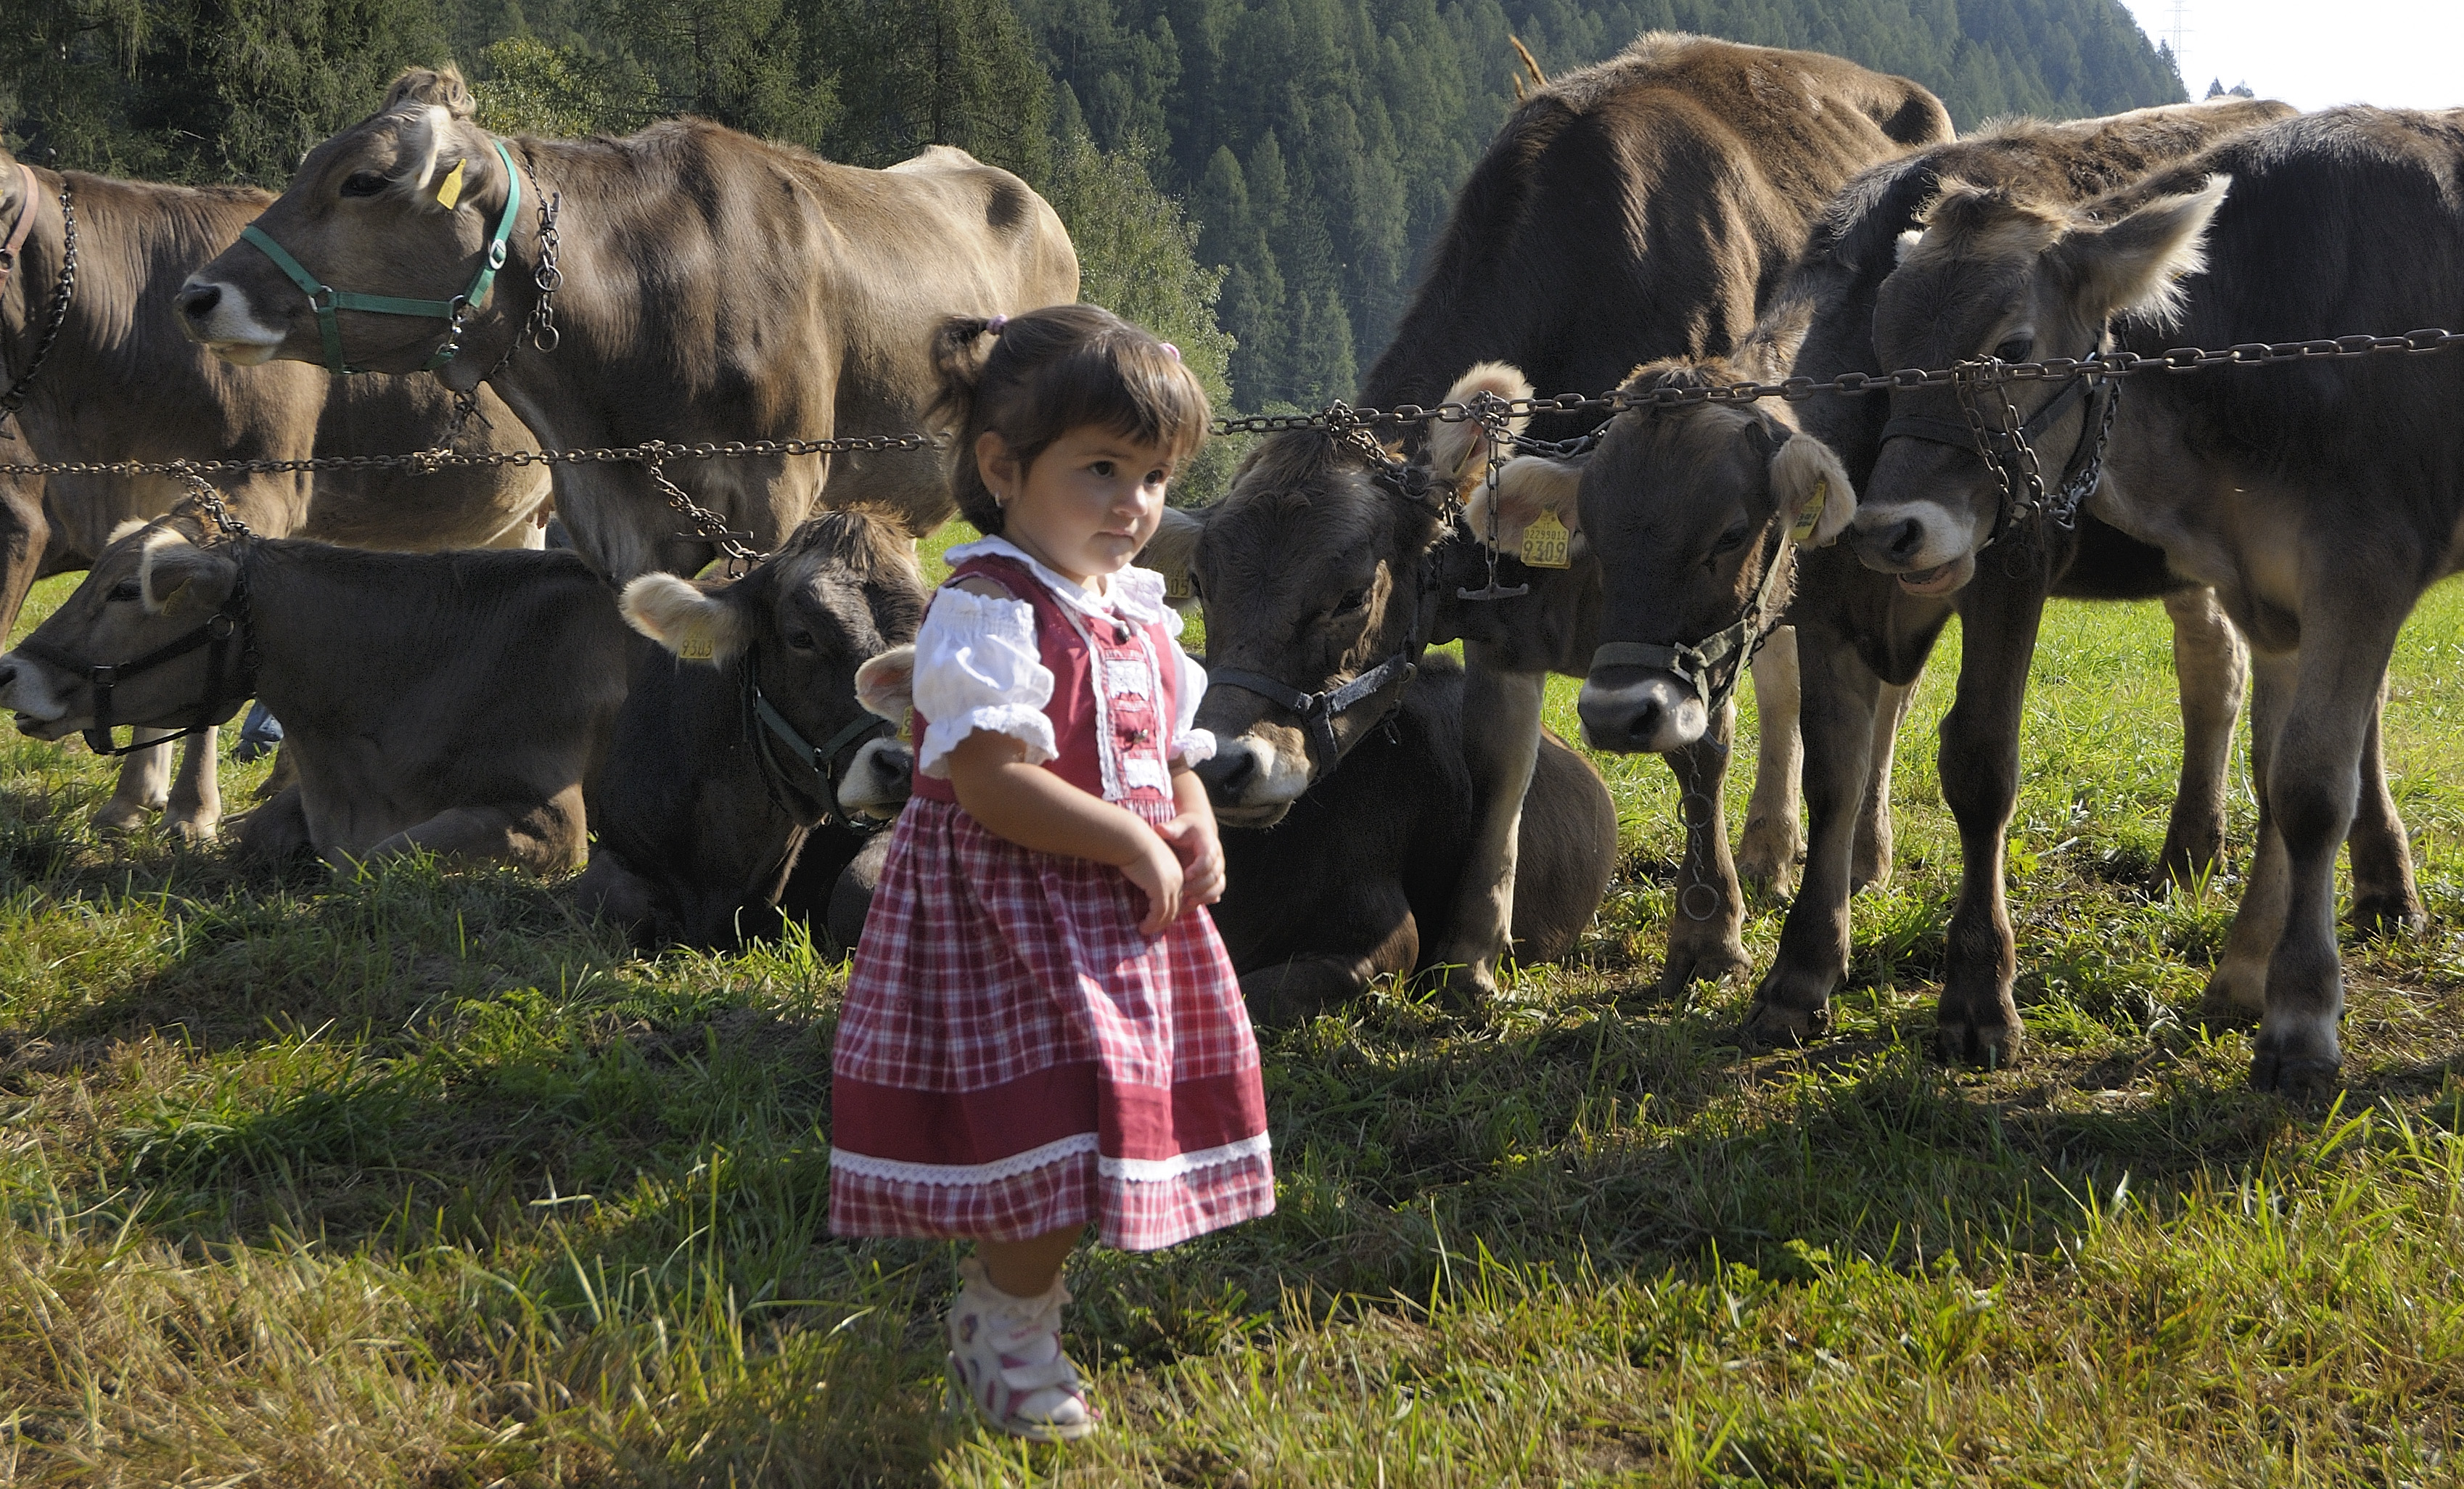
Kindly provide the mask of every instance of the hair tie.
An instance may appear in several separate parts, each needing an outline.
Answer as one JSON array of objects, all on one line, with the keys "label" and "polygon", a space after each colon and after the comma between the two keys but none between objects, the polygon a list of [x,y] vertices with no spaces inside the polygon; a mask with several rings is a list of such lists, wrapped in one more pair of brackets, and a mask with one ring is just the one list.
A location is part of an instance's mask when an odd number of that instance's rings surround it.
[{"label": "hair tie", "polygon": [[1180,360],[1180,352],[1176,344],[1168,341],[1164,341],[1159,343],[1164,351],[1176,361]]},{"label": "hair tie", "polygon": [[996,315],[988,318],[984,328],[984,334],[995,336],[999,336],[1010,319],[1006,315]]}]

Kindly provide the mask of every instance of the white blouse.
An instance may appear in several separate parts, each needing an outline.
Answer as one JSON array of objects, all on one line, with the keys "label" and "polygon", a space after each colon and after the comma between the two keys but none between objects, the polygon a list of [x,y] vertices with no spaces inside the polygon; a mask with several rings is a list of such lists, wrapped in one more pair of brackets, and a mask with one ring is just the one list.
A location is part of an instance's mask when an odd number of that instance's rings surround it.
[{"label": "white blouse", "polygon": [[[930,777],[947,778],[946,755],[959,741],[979,729],[1011,736],[1023,743],[1028,764],[1054,759],[1057,746],[1045,709],[1054,689],[1053,673],[1042,664],[1032,607],[1025,601],[984,596],[947,585],[936,592],[915,639],[912,697],[929,725],[917,747],[916,769]],[[1100,598],[1056,573],[1003,538],[993,536],[953,548],[944,557],[954,566],[979,557],[1000,557],[1023,562],[1061,605],[1091,619],[1118,618],[1137,626],[1160,621],[1168,636],[1178,638],[1183,621],[1164,601],[1164,579],[1155,571],[1131,567],[1110,576]],[[1171,649],[1179,666],[1177,716],[1167,757],[1176,765],[1192,765],[1212,757],[1217,744],[1211,733],[1193,724],[1207,683],[1203,667],[1176,646]]]}]

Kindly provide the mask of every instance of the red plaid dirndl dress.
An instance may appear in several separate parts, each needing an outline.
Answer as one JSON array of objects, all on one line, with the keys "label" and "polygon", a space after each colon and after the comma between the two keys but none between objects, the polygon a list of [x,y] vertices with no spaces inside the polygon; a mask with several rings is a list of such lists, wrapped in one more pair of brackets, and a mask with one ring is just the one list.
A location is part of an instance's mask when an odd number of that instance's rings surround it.
[{"label": "red plaid dirndl dress", "polygon": [[[987,831],[958,806],[947,782],[918,771],[913,797],[898,821],[851,974],[833,1054],[830,1227],[838,1236],[1023,1239],[1091,1222],[1107,1245],[1154,1250],[1273,1210],[1273,1184],[1258,1056],[1234,971],[1207,913],[1193,906],[1153,941],[1137,931],[1145,898],[1115,867],[1025,849]],[[978,556],[952,575],[990,580],[1032,606],[1042,662],[1055,682],[1046,713],[1058,754],[1045,767],[1156,823],[1174,815],[1166,750],[1177,713],[1177,647],[1161,622],[1081,617],[1063,605],[1023,562]]]}]

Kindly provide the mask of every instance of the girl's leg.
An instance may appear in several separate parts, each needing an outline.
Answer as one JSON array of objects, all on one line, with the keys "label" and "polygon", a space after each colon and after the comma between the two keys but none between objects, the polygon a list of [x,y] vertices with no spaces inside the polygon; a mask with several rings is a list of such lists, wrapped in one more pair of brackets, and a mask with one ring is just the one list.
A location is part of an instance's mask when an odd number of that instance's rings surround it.
[{"label": "girl's leg", "polygon": [[987,1280],[1001,1292],[1020,1298],[1034,1298],[1045,1293],[1058,1279],[1065,1259],[1082,1238],[1083,1226],[1012,1242],[979,1240],[976,1247]]},{"label": "girl's leg", "polygon": [[1063,1351],[1060,1343],[1061,1311],[1070,1297],[1060,1281],[1061,1265],[1081,1237],[1081,1227],[1013,1242],[978,1241],[978,1253],[959,1263],[963,1284],[952,1305],[948,1322],[951,1369],[978,1411],[996,1427],[1014,1435],[1042,1440],[1064,1440],[1085,1435],[1099,1424],[1075,1368]]}]

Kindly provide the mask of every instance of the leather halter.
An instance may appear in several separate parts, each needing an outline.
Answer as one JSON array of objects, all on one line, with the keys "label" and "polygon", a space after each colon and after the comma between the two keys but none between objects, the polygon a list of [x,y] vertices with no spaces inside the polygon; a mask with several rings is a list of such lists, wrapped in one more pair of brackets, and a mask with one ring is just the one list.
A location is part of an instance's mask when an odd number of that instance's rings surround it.
[{"label": "leather halter", "polygon": [[[1982,547],[1995,544],[2014,523],[2041,514],[2066,531],[2075,526],[2077,511],[2101,481],[2103,454],[2121,395],[2120,383],[2106,379],[2090,394],[2085,378],[2072,378],[2055,397],[2024,422],[1988,429],[1973,407],[1970,386],[1961,383],[1954,392],[1975,422],[1956,422],[1932,416],[1896,414],[1884,424],[1880,442],[1905,437],[1974,451],[1995,477],[2000,498],[1994,525]],[[2096,404],[2083,417],[2081,428],[2063,466],[2064,477],[2054,498],[2046,501],[2032,444],[2085,397]],[[2031,489],[2024,504],[2016,493],[2022,483]],[[2099,349],[2110,343],[2108,335],[2100,337]]]},{"label": "leather halter", "polygon": [[[255,691],[258,662],[249,609],[246,564],[234,549],[235,577],[231,592],[202,624],[128,662],[81,667],[46,647],[21,643],[17,649],[67,671],[82,674],[95,691],[94,723],[80,733],[89,749],[98,755],[120,756],[196,734],[227,722]],[[114,745],[114,691],[117,686],[200,648],[208,650],[206,683],[192,710],[193,723],[169,734],[122,746]]]},{"label": "leather halter", "polygon": [[[837,796],[840,755],[894,730],[890,720],[866,712],[817,747],[807,740],[766,696],[758,683],[755,652],[749,647],[737,667],[745,713],[746,737],[761,766],[765,782],[773,800],[803,829],[828,822],[869,835],[888,823],[851,817],[841,808]],[[772,739],[785,746],[790,760],[819,778],[821,812],[809,821],[784,799],[788,784],[773,750]]]},{"label": "leather halter", "polygon": [[503,142],[491,140],[505,171],[508,190],[505,205],[482,255],[481,264],[466,292],[447,301],[379,296],[338,290],[321,282],[268,234],[253,223],[242,230],[241,237],[263,252],[307,296],[319,321],[328,370],[337,377],[372,370],[348,365],[343,359],[337,313],[342,310],[448,320],[446,339],[419,370],[433,371],[447,364],[458,354],[462,317],[488,300],[495,275],[508,260],[508,241],[521,206],[520,177]]},{"label": "leather halter", "polygon": [[1777,624],[1771,608],[1787,563],[1789,540],[1785,525],[1773,524],[1780,536],[1752,599],[1738,621],[1698,643],[1669,645],[1625,642],[1607,642],[1596,648],[1588,667],[1591,671],[1607,667],[1633,667],[1672,673],[1690,685],[1709,714],[1716,716],[1735,693],[1748,666]]}]

